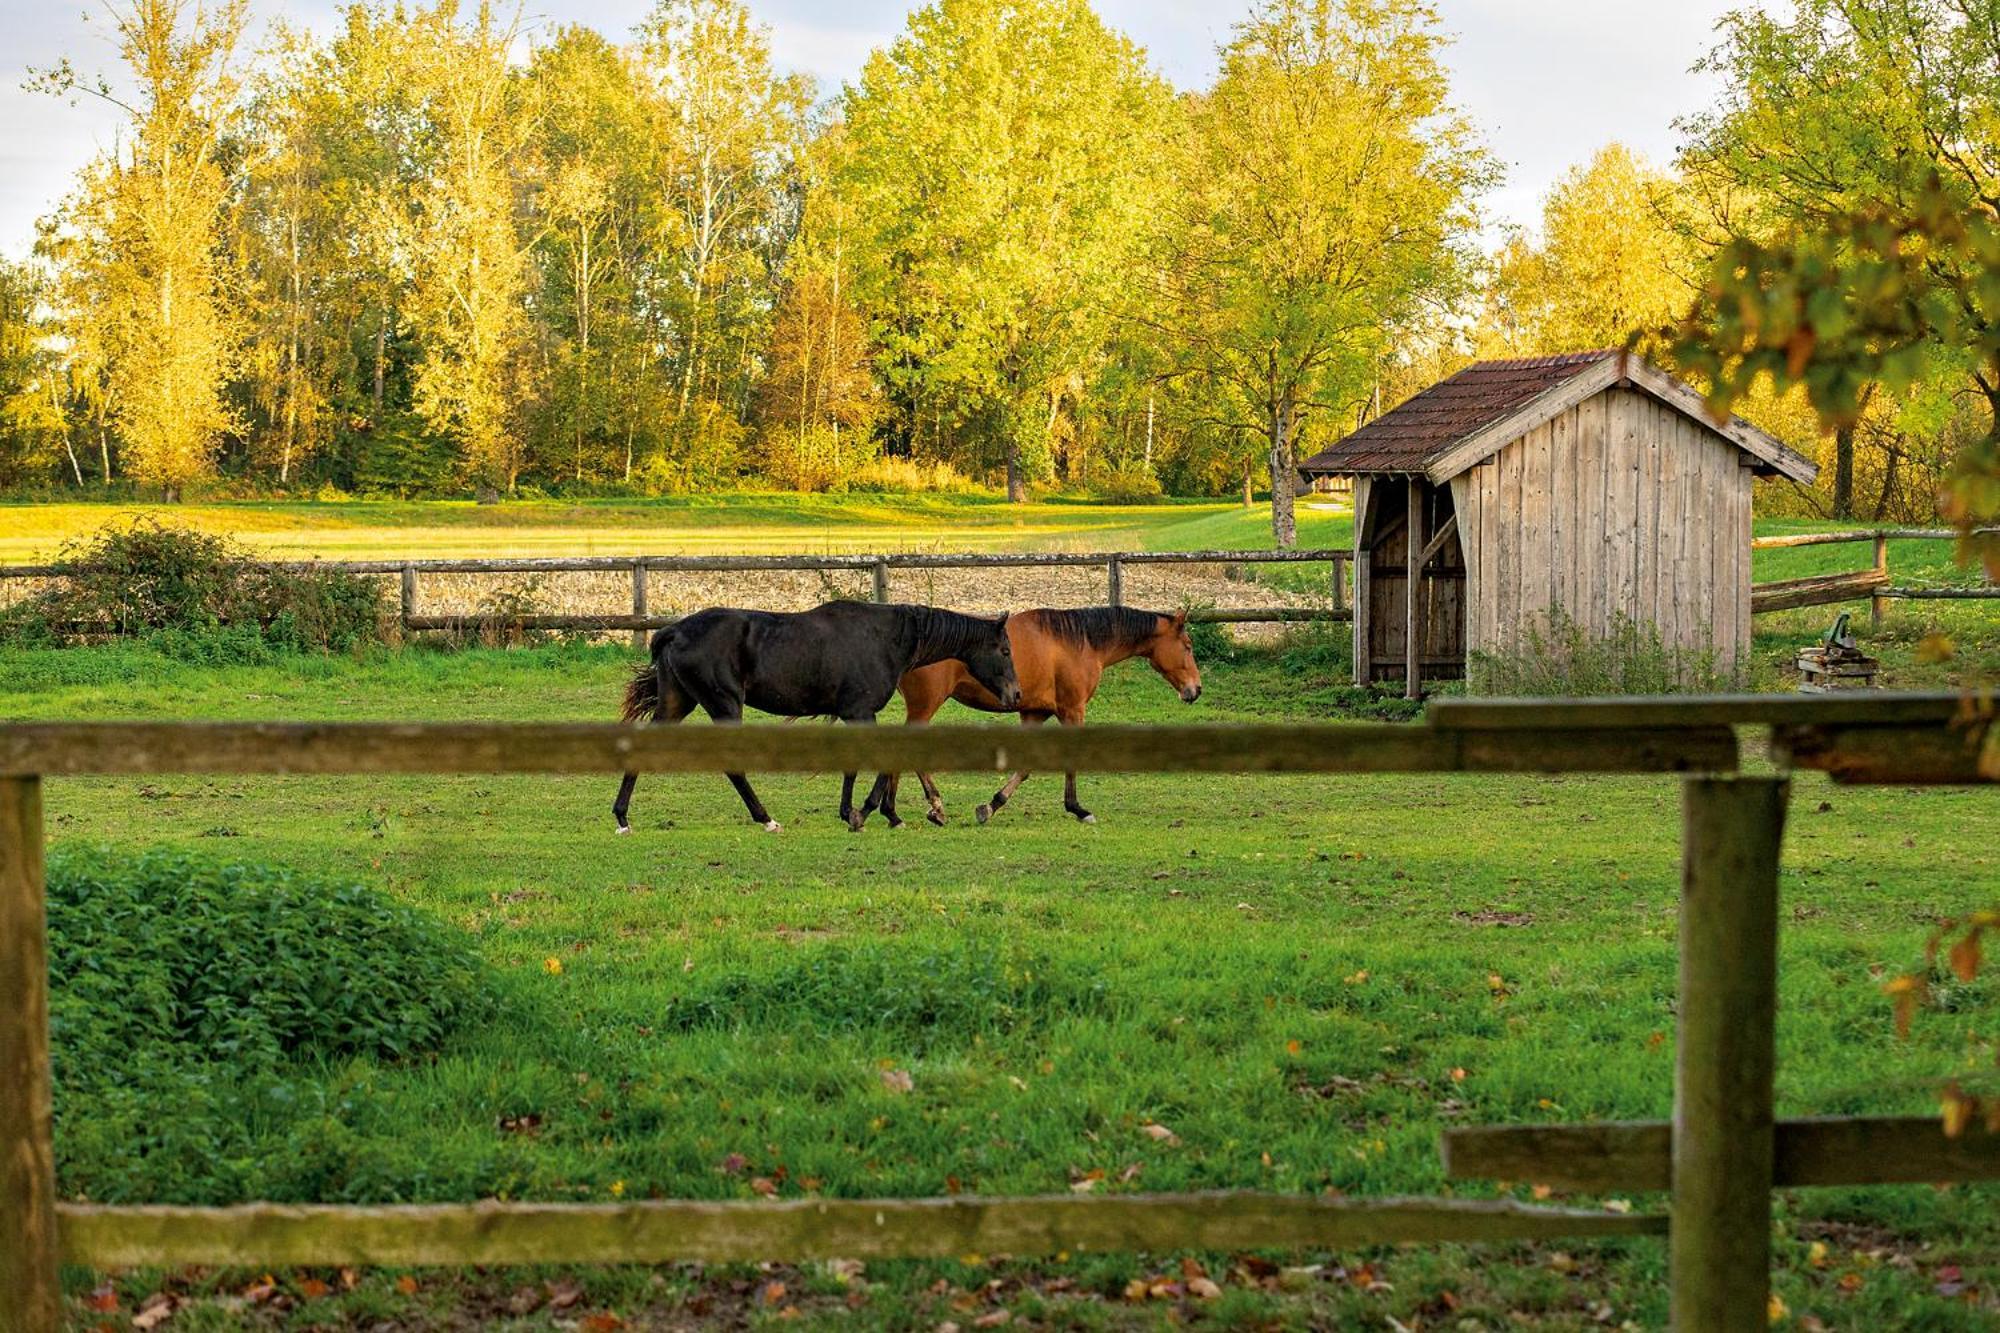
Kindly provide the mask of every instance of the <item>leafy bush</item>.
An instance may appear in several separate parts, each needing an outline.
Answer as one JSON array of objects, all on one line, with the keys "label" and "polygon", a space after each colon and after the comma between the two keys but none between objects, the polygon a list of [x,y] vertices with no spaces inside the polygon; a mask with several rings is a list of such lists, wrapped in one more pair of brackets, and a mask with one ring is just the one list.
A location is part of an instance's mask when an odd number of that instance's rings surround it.
[{"label": "leafy bush", "polygon": [[843,431],[824,423],[801,431],[784,427],[768,430],[762,437],[763,468],[771,480],[784,489],[799,491],[829,491],[841,488],[845,481],[877,456],[880,448],[869,432],[851,429]]},{"label": "leafy bush", "polygon": [[372,579],[328,570],[262,568],[226,538],[141,519],[126,526],[109,526],[64,548],[56,563],[61,572],[37,593],[0,613],[0,641],[63,644],[107,636],[166,635],[184,651],[193,646],[202,660],[252,660],[271,649],[296,652],[348,650],[379,638],[384,608],[380,585]]},{"label": "leafy bush", "polygon": [[[48,866],[51,1014],[60,1169],[102,1199],[221,1201],[261,1194],[303,1197],[337,1184],[299,1150],[339,1132],[344,1093],[329,1069],[422,1058],[463,1025],[487,1016],[493,1008],[483,967],[458,934],[362,885],[315,880],[273,866],[221,863],[178,853],[58,848]],[[272,1139],[291,1145],[274,1154]]]},{"label": "leafy bush", "polygon": [[911,493],[966,494],[987,494],[990,489],[969,478],[947,463],[886,456],[870,460],[856,470],[847,480],[847,489],[855,492],[893,494]]},{"label": "leafy bush", "polygon": [[1473,652],[1469,665],[1469,688],[1473,694],[1560,697],[1714,691],[1732,684],[1732,680],[1718,669],[1714,650],[1692,651],[1665,646],[1655,625],[1617,614],[1608,633],[1595,635],[1556,606],[1542,620],[1529,622],[1518,650],[1501,654]]},{"label": "leafy bush", "polygon": [[1093,478],[1093,489],[1105,504],[1148,504],[1160,501],[1164,494],[1160,480],[1151,467],[1139,460],[1129,460]]}]

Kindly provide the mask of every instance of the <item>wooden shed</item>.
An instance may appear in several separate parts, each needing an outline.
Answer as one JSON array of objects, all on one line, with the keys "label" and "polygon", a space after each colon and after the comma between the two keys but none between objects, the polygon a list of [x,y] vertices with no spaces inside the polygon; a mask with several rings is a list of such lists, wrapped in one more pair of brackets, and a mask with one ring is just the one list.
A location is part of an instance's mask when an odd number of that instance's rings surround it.
[{"label": "wooden shed", "polygon": [[1751,496],[1755,476],[1784,475],[1809,484],[1816,466],[1740,418],[1717,423],[1692,387],[1622,351],[1607,350],[1560,356],[1476,363],[1360,428],[1299,466],[1304,477],[1354,477],[1354,665],[1356,683],[1400,678],[1415,698],[1423,680],[1463,678],[1471,653],[1506,653],[1554,608],[1591,633],[1609,633],[1621,616],[1656,627],[1667,647],[1712,652],[1725,669],[1745,655],[1750,635]]}]

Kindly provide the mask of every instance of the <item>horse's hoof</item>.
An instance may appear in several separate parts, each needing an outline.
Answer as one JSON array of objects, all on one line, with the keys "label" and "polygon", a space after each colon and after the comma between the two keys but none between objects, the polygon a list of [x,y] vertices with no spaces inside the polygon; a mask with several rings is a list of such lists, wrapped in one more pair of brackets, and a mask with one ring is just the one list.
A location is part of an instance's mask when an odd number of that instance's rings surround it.
[{"label": "horse's hoof", "polygon": [[983,825],[989,821],[994,812],[990,805],[980,805],[975,812],[976,820],[979,824]]},{"label": "horse's hoof", "polygon": [[887,821],[887,826],[892,829],[899,829],[904,826],[904,821],[898,817],[890,816],[884,816]]},{"label": "horse's hoof", "polygon": [[629,825],[620,825],[616,830],[617,835],[629,835],[632,831]]},{"label": "horse's hoof", "polygon": [[947,821],[942,811],[934,810],[927,814],[926,818],[929,822],[938,827],[946,827]]},{"label": "horse's hoof", "polygon": [[1094,814],[1088,813],[1083,813],[1077,816],[1080,822],[1084,824],[1094,824],[1097,822]]},{"label": "horse's hoof", "polygon": [[763,825],[764,830],[770,833],[777,833],[782,831],[782,826],[780,822],[775,820],[767,820]]}]

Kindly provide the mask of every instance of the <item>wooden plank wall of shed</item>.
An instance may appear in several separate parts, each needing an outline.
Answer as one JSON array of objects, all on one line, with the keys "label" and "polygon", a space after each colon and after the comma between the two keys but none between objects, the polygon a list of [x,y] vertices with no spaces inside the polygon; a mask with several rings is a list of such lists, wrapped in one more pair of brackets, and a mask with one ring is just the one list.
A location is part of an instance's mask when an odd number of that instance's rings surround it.
[{"label": "wooden plank wall of shed", "polygon": [[1519,439],[1451,484],[1466,546],[1467,645],[1471,651],[1512,651],[1526,625],[1542,620],[1555,604],[1592,633],[1608,633],[1618,612],[1657,625],[1664,643],[1696,652],[1713,647],[1725,669],[1748,647],[1752,476],[1740,451],[1714,431],[1641,393],[1619,389],[1600,394]]}]

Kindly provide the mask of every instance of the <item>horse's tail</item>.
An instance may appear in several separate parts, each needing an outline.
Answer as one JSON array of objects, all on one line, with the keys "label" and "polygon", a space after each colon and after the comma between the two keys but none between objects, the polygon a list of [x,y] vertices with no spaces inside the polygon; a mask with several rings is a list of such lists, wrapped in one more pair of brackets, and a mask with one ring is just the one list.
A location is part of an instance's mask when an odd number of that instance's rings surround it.
[{"label": "horse's tail", "polygon": [[652,721],[659,713],[661,705],[659,663],[650,660],[630,677],[625,691],[622,712],[623,721]]}]

